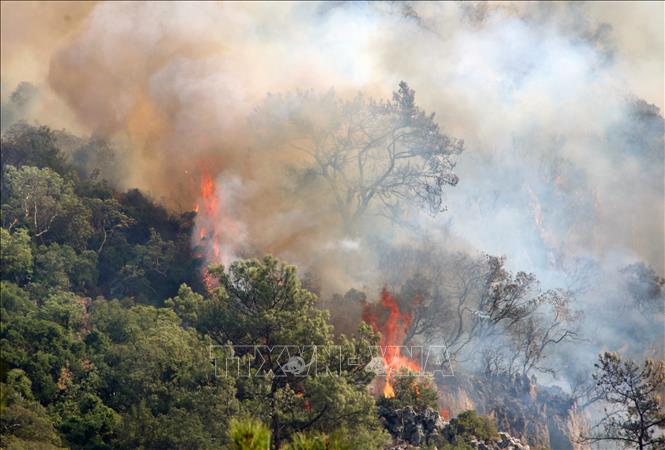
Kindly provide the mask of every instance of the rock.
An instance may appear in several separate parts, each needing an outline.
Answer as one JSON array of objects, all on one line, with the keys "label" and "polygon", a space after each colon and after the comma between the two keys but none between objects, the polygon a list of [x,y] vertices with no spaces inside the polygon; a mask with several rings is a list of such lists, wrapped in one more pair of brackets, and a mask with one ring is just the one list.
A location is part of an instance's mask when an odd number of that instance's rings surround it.
[{"label": "rock", "polygon": [[379,414],[383,421],[385,427],[391,435],[396,436],[401,435],[403,429],[402,418],[398,411],[392,410],[385,408],[379,407]]},{"label": "rock", "polygon": [[425,434],[421,425],[422,424],[418,424],[409,435],[408,439],[408,442],[414,445],[419,445],[425,443]]},{"label": "rock", "polygon": [[438,436],[448,422],[443,421],[438,412],[430,408],[421,411],[417,411],[413,408],[409,406],[399,409],[391,409],[379,406],[378,411],[385,427],[398,444],[403,442],[411,445],[418,446],[427,444],[433,436]]},{"label": "rock", "polygon": [[426,409],[421,415],[422,419],[421,422],[423,426],[424,431],[427,435],[431,434],[435,432],[437,428],[437,423],[439,423],[440,416],[438,412],[432,409]]},{"label": "rock", "polygon": [[[391,409],[381,406],[377,409],[384,425],[393,438],[392,450],[408,450],[433,444],[442,440],[450,442],[454,438],[445,434],[447,423],[438,412],[430,408],[419,411],[409,406],[398,409]],[[529,450],[529,446],[522,444],[520,440],[507,432],[503,431],[498,433],[499,439],[495,442],[485,442],[475,438],[471,442],[471,447],[475,450]]]},{"label": "rock", "polygon": [[505,432],[499,432],[499,439],[496,441],[482,441],[475,438],[470,441],[471,447],[475,450],[530,450],[529,445],[524,444],[517,438]]},{"label": "rock", "polygon": [[450,422],[445,421],[442,417],[439,416],[436,421],[435,424],[435,431],[440,433],[446,426]]}]

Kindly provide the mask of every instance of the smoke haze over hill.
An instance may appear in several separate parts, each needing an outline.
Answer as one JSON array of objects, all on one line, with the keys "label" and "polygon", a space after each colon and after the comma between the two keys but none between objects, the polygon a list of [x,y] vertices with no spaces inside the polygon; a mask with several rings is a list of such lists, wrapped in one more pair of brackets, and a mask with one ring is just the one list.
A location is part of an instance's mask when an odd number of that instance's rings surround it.
[{"label": "smoke haze over hill", "polygon": [[[591,359],[601,348],[649,353],[662,337],[662,310],[652,317],[607,312],[627,302],[627,287],[618,274],[630,264],[644,262],[662,276],[665,269],[664,240],[663,3],[619,4],[614,8],[592,3],[381,3],[262,4],[254,3],[140,3],[111,2],[94,4],[2,4],[2,80],[3,130],[19,119],[110,139],[116,150],[116,164],[100,170],[122,189],[140,187],[171,208],[185,212],[206,204],[200,189],[202,177],[211,177],[219,204],[198,230],[225,224],[218,235],[223,261],[271,252],[318,276],[325,297],[354,287],[375,295],[386,281],[379,268],[378,241],[420,246],[425,238],[451,251],[506,256],[509,269],[536,273],[545,288],[562,287],[577,291],[578,308],[586,312],[582,327],[597,330],[591,344],[569,349],[565,364]],[[454,156],[459,184],[444,188],[445,211],[433,216],[414,206],[407,207],[405,228],[367,214],[353,235],[348,234],[323,187],[301,188],[294,174],[309,164],[308,156],[288,146],[299,141],[299,133],[256,123],[257,108],[270,108],[270,100],[302,91],[321,96],[333,89],[339,99],[351,99],[359,93],[368,98],[389,99],[401,79],[416,91],[415,104],[434,116],[444,134],[464,141],[464,151]],[[30,83],[22,95],[11,96],[21,81]],[[288,104],[279,113],[288,118],[298,112]],[[265,136],[280,131],[280,145]],[[649,330],[644,337],[635,334],[636,329]]]}]

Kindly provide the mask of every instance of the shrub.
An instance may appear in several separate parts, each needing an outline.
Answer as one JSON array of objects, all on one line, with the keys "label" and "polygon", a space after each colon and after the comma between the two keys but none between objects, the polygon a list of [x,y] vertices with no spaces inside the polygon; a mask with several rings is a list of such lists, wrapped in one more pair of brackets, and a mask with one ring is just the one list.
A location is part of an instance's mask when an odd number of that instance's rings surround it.
[{"label": "shrub", "polygon": [[339,440],[334,437],[330,437],[324,434],[313,434],[307,435],[302,433],[298,433],[294,435],[290,444],[286,446],[285,450],[351,450],[351,446],[343,445]]},{"label": "shrub", "polygon": [[232,419],[229,428],[229,435],[231,442],[231,448],[234,450],[269,450],[270,446],[270,431],[264,424],[257,420],[251,419]]},{"label": "shrub", "polygon": [[475,410],[467,410],[451,420],[444,430],[444,434],[452,444],[468,443],[473,438],[483,441],[494,441],[498,440],[498,433],[494,424],[490,418],[485,416],[478,416]]}]

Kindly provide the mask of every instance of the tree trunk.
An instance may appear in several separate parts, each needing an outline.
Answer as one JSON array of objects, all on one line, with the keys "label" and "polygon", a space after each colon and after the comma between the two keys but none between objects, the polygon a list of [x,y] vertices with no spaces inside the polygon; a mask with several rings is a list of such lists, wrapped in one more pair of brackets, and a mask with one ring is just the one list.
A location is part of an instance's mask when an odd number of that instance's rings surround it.
[{"label": "tree trunk", "polygon": [[275,395],[277,388],[275,381],[273,380],[271,388],[271,418],[272,440],[272,446],[273,450],[279,450],[281,442],[279,431],[279,421],[277,409],[276,404]]}]

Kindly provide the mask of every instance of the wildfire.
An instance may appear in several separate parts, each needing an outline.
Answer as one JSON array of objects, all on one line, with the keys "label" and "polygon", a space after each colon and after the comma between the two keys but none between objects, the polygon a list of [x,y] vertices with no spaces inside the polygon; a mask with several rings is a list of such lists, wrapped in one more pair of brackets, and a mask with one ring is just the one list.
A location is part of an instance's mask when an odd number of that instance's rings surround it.
[{"label": "wildfire", "polygon": [[220,255],[220,247],[221,233],[215,223],[220,211],[220,202],[216,192],[216,183],[207,171],[203,170],[201,176],[199,190],[199,202],[195,205],[194,210],[197,214],[196,226],[199,230],[195,234],[198,238],[198,242],[193,243],[204,251],[197,256],[204,258],[206,265],[203,269],[202,277],[204,283],[209,290],[213,290],[215,282],[207,270],[207,264],[221,262]]},{"label": "wildfire", "polygon": [[204,204],[203,211],[207,216],[215,216],[219,210],[219,200],[216,195],[216,186],[214,181],[210,175],[205,170],[201,176],[200,189],[200,193]]},{"label": "wildfire", "polygon": [[206,269],[204,266],[202,275],[203,281],[203,282],[209,292],[210,292],[215,288],[217,283],[216,281],[210,273],[207,268]]},{"label": "wildfire", "polygon": [[[393,398],[395,394],[392,383],[393,377],[404,368],[414,372],[420,372],[420,367],[417,362],[401,354],[401,347],[412,319],[411,314],[407,312],[402,313],[395,299],[385,287],[381,293],[380,311],[374,311],[368,305],[363,312],[363,319],[367,322],[376,330],[381,332],[380,346],[386,377],[383,393],[386,398]],[[379,321],[379,315],[383,316]]]},{"label": "wildfire", "polygon": [[[232,176],[223,180],[219,177],[213,178],[206,168],[201,168],[200,175],[198,200],[194,207],[196,213],[195,226],[192,237],[193,244],[198,250],[198,256],[204,260],[206,267],[211,264],[229,264],[235,257],[238,249],[246,240],[245,228],[233,218],[237,208],[237,200],[234,194],[239,190],[238,183]],[[204,267],[202,275],[203,280],[209,290],[214,287],[215,281]]]}]

